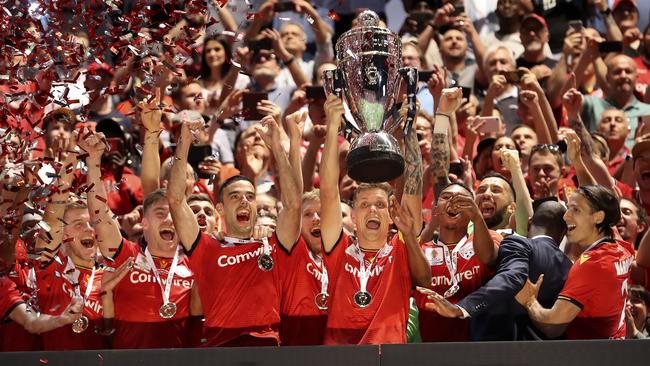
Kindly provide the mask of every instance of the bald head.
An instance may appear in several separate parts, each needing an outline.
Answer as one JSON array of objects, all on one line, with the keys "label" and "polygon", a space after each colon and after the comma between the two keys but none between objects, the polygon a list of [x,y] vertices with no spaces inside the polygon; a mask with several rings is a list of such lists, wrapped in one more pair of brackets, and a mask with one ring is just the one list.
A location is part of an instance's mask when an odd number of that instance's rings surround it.
[{"label": "bald head", "polygon": [[624,102],[627,102],[634,92],[637,79],[637,67],[633,59],[628,56],[621,54],[615,56],[607,62],[607,75],[608,95],[612,95],[615,98],[625,98]]},{"label": "bald head", "polygon": [[566,211],[565,207],[556,201],[547,201],[540,204],[536,209],[531,219],[528,235],[531,238],[538,235],[544,235],[549,236],[554,239],[557,244],[561,242],[567,230],[566,224],[563,218]]}]

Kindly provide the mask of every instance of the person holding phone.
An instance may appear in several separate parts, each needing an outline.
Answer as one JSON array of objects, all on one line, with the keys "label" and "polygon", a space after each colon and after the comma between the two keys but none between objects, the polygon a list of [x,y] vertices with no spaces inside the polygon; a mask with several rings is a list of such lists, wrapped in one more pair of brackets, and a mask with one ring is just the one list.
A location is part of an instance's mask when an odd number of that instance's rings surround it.
[{"label": "person holding phone", "polygon": [[484,104],[481,113],[482,117],[492,116],[494,112],[494,107],[498,109],[506,126],[506,133],[510,134],[512,130],[517,124],[522,123],[517,114],[517,105],[519,92],[517,86],[520,81],[507,78],[508,75],[515,74],[518,80],[519,76],[513,55],[507,47],[503,46],[497,46],[496,48],[488,52],[485,60],[484,71],[490,83],[484,97]]},{"label": "person holding phone", "polygon": [[553,69],[558,62],[545,55],[544,50],[548,43],[549,37],[548,26],[544,18],[534,13],[525,16],[522,21],[520,31],[520,35],[524,49],[523,53],[516,61],[517,67],[524,67],[531,70],[539,81],[547,78],[551,75]]}]

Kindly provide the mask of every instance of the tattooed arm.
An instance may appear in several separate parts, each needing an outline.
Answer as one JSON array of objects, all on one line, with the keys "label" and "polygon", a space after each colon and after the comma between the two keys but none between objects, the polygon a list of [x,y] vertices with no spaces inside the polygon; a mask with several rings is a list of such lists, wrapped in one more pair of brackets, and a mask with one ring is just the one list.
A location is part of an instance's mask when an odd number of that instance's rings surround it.
[{"label": "tattooed arm", "polygon": [[431,151],[431,159],[430,163],[435,176],[434,191],[437,198],[443,187],[450,183],[448,175],[449,171],[450,145],[448,136],[450,129],[451,117],[459,107],[462,97],[462,92],[460,88],[455,88],[451,89],[445,89],[442,94],[441,101],[435,117]]},{"label": "tattooed arm", "polygon": [[414,219],[415,231],[416,235],[420,234],[422,227],[422,201],[423,171],[422,158],[416,134],[412,128],[406,135],[405,154],[406,165],[404,175],[405,180],[404,183],[403,194],[401,200],[401,204],[407,207]]},{"label": "tattooed arm", "polygon": [[574,130],[581,142],[580,150],[580,154],[584,163],[586,170],[590,172],[597,183],[613,190],[613,192],[618,192],[615,188],[615,181],[609,173],[606,165],[598,157],[594,156],[594,142],[588,130],[581,119],[580,115],[580,111],[582,107],[583,97],[581,93],[574,88],[572,88],[564,94],[563,103],[567,110],[570,127]]}]

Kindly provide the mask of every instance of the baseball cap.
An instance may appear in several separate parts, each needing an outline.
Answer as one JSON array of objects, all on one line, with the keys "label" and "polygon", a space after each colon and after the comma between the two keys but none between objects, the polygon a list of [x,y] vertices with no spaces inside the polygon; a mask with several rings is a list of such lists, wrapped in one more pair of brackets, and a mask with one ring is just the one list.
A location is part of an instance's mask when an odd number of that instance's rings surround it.
[{"label": "baseball cap", "polygon": [[535,13],[530,13],[523,17],[521,24],[523,25],[526,21],[529,21],[533,20],[543,25],[545,29],[546,28],[549,28],[545,19],[539,15]]},{"label": "baseball cap", "polygon": [[624,3],[628,3],[634,6],[638,13],[638,7],[636,3],[636,0],[615,0],[611,8],[613,12],[614,11],[615,11],[619,5],[623,4]]},{"label": "baseball cap", "polygon": [[632,149],[632,156],[635,158],[639,157],[640,155],[649,150],[650,150],[650,134],[645,134],[647,135],[642,136],[635,144]]}]

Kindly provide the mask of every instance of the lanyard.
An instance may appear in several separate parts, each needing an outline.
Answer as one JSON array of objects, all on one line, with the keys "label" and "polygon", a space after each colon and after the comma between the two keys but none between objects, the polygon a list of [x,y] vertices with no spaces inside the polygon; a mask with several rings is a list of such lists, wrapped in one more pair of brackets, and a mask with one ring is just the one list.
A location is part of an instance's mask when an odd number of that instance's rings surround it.
[{"label": "lanyard", "polygon": [[[223,241],[226,247],[231,247],[239,245],[254,243],[259,242],[253,239],[243,239],[225,236]],[[265,255],[271,255],[271,248],[267,238],[265,237],[261,239],[264,248],[262,253]]]},{"label": "lanyard", "polygon": [[175,254],[166,279],[164,289],[163,287],[159,272],[147,247],[145,250],[145,255],[148,263],[152,270],[161,289],[163,298],[163,304],[167,304],[169,301],[171,286],[173,279],[174,273],[178,263],[178,250],[176,250]]},{"label": "lanyard", "polygon": [[606,237],[604,237],[597,240],[588,247],[582,254],[583,255],[590,250],[594,248],[598,245],[604,242],[609,238]]},{"label": "lanyard", "polygon": [[379,251],[370,265],[366,269],[365,260],[365,255],[361,250],[358,242],[355,243],[356,251],[354,256],[358,259],[360,268],[359,269],[360,292],[367,292],[367,287],[368,281],[373,269],[373,265],[377,264],[381,258],[389,254],[392,250],[392,246],[385,243],[383,247]]},{"label": "lanyard", "polygon": [[314,257],[311,251],[308,248],[308,252],[310,257],[313,262],[313,263],[317,265],[321,271],[321,275],[320,279],[321,285],[321,289],[320,293],[323,294],[327,294],[328,284],[329,280],[328,277],[328,273],[323,259],[319,257]]},{"label": "lanyard", "polygon": [[[79,278],[81,273],[76,267],[71,257],[68,256],[68,262],[74,270],[73,279],[76,285],[73,284],[75,293],[76,296],[81,297],[80,288],[80,282]],[[93,266],[90,278],[87,285],[83,298],[84,304],[85,307],[85,302],[89,297],[92,291],[95,276],[97,268]]]},{"label": "lanyard", "polygon": [[468,237],[464,236],[458,244],[454,248],[450,253],[447,245],[443,244],[435,243],[435,245],[442,247],[445,264],[447,268],[450,275],[450,279],[452,284],[451,288],[458,288],[459,286],[457,276],[456,276],[458,268],[457,267],[457,263],[458,253],[467,241]]}]

